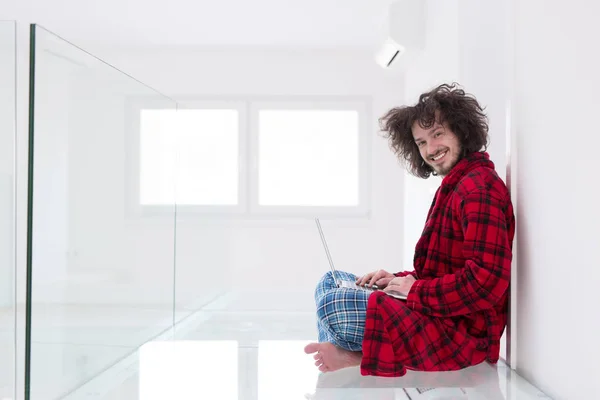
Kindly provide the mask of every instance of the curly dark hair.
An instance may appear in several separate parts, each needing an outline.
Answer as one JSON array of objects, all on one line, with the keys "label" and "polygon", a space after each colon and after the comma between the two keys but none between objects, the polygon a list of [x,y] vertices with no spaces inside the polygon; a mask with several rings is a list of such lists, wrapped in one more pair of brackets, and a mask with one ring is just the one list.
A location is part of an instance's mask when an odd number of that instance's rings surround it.
[{"label": "curly dark hair", "polygon": [[389,140],[390,148],[406,166],[410,173],[418,177],[427,178],[436,172],[423,159],[413,138],[412,129],[413,124],[418,121],[423,129],[431,128],[435,122],[440,124],[447,123],[451,131],[458,137],[462,150],[462,157],[487,149],[488,141],[488,120],[483,109],[472,95],[467,94],[456,82],[452,84],[443,84],[428,92],[421,95],[417,104],[413,106],[404,106],[391,109],[378,120],[385,138]]}]

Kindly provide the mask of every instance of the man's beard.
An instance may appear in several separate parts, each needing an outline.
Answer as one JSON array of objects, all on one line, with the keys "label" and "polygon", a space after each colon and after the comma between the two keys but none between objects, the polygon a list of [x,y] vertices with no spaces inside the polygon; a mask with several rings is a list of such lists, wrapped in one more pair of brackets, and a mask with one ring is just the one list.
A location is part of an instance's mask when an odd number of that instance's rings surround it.
[{"label": "man's beard", "polygon": [[443,177],[449,174],[450,172],[458,162],[459,161],[458,157],[456,160],[452,160],[451,163],[448,164],[448,166],[444,166],[440,169],[433,168],[438,176],[442,176]]},{"label": "man's beard", "polygon": [[[461,153],[462,155],[462,151],[463,150],[459,149],[458,156],[454,159],[450,161],[449,161],[447,167],[444,163],[442,166],[436,166],[429,164],[432,169],[433,169],[434,173],[434,175],[443,177],[449,174],[450,172],[462,158]],[[450,153],[450,149],[447,151]],[[448,154],[447,157],[449,156]]]}]

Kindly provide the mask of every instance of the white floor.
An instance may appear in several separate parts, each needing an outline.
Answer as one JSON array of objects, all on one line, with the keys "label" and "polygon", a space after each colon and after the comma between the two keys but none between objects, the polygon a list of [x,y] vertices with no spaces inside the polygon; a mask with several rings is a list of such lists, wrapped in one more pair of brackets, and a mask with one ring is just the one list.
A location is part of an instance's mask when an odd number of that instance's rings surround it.
[{"label": "white floor", "polygon": [[547,397],[506,368],[484,364],[458,372],[442,373],[421,373],[409,372],[405,377],[392,379],[361,376],[357,367],[326,374],[317,373],[311,359],[302,354],[303,341],[267,341],[259,343],[256,347],[242,347],[239,343],[223,341],[180,341],[176,342],[151,343],[140,351],[140,372],[113,390],[99,398],[115,400],[135,399],[154,400],[171,398],[184,399],[262,400],[297,399],[370,399],[376,400],[425,399],[537,399]]},{"label": "white floor", "polygon": [[[134,331],[136,326],[148,326],[150,313],[141,313],[136,317],[139,323],[119,321],[112,324],[112,331],[101,327],[99,320],[106,321],[112,311],[107,308],[97,310],[101,316],[71,307],[69,314],[73,313],[71,320],[79,323],[62,326],[60,336],[48,331],[44,343],[36,341],[32,350],[34,370],[32,377],[32,400],[53,400],[60,393],[69,393],[61,397],[69,400],[88,399],[116,400],[213,399],[225,400],[334,399],[505,399],[535,399],[548,398],[505,366],[484,364],[457,372],[435,373],[410,372],[401,378],[362,377],[357,367],[332,373],[320,374],[314,364],[312,357],[303,353],[303,346],[317,337],[312,299],[308,293],[259,293],[255,292],[224,296],[188,318],[171,330],[136,349]],[[149,333],[140,329],[139,338]]]}]

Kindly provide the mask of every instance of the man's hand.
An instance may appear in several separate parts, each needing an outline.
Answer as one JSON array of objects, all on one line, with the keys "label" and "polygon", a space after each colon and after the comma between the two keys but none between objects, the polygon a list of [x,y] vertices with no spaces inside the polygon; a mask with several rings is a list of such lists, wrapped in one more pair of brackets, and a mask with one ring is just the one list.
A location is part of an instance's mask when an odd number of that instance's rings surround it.
[{"label": "man's hand", "polygon": [[382,269],[377,271],[369,273],[362,277],[357,278],[356,283],[361,286],[365,286],[370,287],[375,284],[381,289],[387,286],[389,282],[395,278],[396,276]]},{"label": "man's hand", "polygon": [[386,292],[391,290],[399,292],[403,294],[408,295],[409,291],[416,280],[413,275],[408,275],[404,277],[396,277],[389,282],[384,290]]}]

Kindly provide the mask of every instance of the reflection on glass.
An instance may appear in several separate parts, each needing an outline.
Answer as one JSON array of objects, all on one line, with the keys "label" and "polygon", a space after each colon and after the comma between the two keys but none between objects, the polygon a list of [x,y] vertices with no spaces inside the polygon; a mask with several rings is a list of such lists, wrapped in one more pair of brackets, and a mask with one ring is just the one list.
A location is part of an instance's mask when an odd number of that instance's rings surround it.
[{"label": "reflection on glass", "polygon": [[14,204],[15,160],[15,57],[15,23],[11,21],[0,21],[0,398],[14,398],[15,353],[15,285],[14,234],[15,230],[14,223],[15,208]]},{"label": "reflection on glass", "polygon": [[188,400],[205,399],[238,400],[238,341],[174,341],[172,342],[150,342],[140,348],[139,400],[162,400],[167,399]]},{"label": "reflection on glass", "polygon": [[174,232],[175,204],[164,204],[164,214],[160,220],[149,220],[134,212],[136,190],[130,190],[139,179],[135,161],[135,138],[139,137],[139,115],[130,104],[148,102],[165,109],[177,109],[174,102],[39,26],[34,26],[33,67],[34,76],[33,121],[33,158],[28,161],[33,172],[32,193],[31,267],[31,333],[30,382],[31,398],[56,399],[76,389],[172,326],[174,287]]},{"label": "reflection on glass", "polygon": [[312,341],[308,340],[304,341],[296,341],[282,340],[278,341],[268,340],[260,340],[258,351],[258,400],[277,400],[286,398],[291,393],[299,393],[314,388],[319,374],[312,357],[306,355],[303,351],[304,346]]}]

